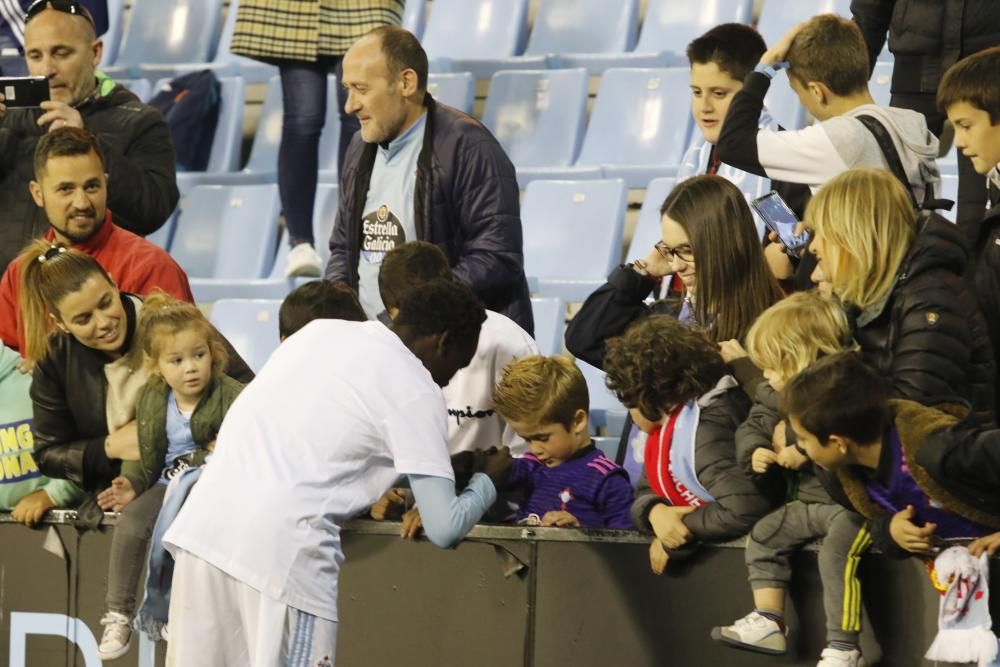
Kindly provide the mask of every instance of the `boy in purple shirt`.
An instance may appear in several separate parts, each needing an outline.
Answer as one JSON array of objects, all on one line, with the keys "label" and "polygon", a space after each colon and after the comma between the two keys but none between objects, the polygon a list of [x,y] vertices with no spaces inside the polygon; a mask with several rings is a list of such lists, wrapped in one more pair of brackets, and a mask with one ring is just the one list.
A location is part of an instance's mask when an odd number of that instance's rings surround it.
[{"label": "boy in purple shirt", "polygon": [[591,442],[588,419],[589,397],[585,378],[571,359],[559,356],[531,356],[516,360],[507,366],[494,392],[494,407],[516,433],[526,441],[530,453],[513,462],[506,483],[506,488],[524,488],[528,493],[517,514],[517,522],[531,525],[628,529],[632,527],[630,512],[633,494],[627,472],[602,454]]},{"label": "boy in purple shirt", "polygon": [[847,352],[825,357],[795,376],[784,389],[782,406],[805,454],[824,471],[823,480],[834,497],[869,519],[874,545],[890,556],[934,552],[943,538],[979,538],[1000,529],[1000,492],[996,487],[1000,458],[993,447],[983,446],[990,438],[977,438],[957,416],[968,412],[967,406],[956,404],[927,407],[911,401],[891,399],[879,373],[865,364],[857,353]]}]

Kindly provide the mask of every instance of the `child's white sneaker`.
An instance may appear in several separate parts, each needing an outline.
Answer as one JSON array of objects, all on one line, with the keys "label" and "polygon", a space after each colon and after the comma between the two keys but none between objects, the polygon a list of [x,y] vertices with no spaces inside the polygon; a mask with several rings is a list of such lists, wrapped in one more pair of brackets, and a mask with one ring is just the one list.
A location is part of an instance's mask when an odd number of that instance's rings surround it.
[{"label": "child's white sneaker", "polygon": [[820,660],[817,664],[817,667],[866,667],[867,664],[859,649],[843,650],[832,648],[827,648],[822,651]]},{"label": "child's white sneaker", "polygon": [[130,619],[123,614],[109,610],[102,618],[100,622],[104,629],[98,651],[99,658],[103,661],[113,660],[121,657],[127,653],[130,645],[132,633]]},{"label": "child's white sneaker", "polygon": [[735,621],[733,625],[713,628],[711,635],[713,640],[738,648],[774,655],[786,653],[786,634],[775,621],[765,617],[753,611],[742,618]]},{"label": "child's white sneaker", "polygon": [[318,277],[322,275],[322,266],[321,258],[310,243],[301,243],[291,248],[289,252],[287,260],[286,272],[286,277]]}]

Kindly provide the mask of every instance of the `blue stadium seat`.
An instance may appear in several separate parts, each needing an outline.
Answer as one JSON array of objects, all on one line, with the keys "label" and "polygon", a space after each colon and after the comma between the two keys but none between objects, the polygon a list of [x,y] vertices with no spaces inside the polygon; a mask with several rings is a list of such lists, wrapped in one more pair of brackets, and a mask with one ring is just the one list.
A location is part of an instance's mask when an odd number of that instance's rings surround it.
[{"label": "blue stadium seat", "polygon": [[129,22],[121,49],[111,69],[117,73],[123,69],[133,75],[152,79],[161,77],[165,73],[156,70],[155,65],[183,63],[207,63],[214,54],[219,34],[222,0],[174,0],[170,2],[133,2]]},{"label": "blue stadium seat", "polygon": [[[220,80],[221,87],[219,117],[213,140],[207,170],[203,172],[178,172],[177,177],[177,185],[183,195],[196,185],[209,182],[212,176],[224,172],[231,172],[238,169],[241,149],[244,114],[244,98],[245,84],[241,77],[225,77]],[[154,87],[153,94],[168,84],[170,80],[160,80]]]},{"label": "blue stadium seat", "polygon": [[614,461],[616,457],[620,439],[616,437],[601,436],[592,438],[594,445],[608,458]]},{"label": "blue stadium seat", "polygon": [[[488,79],[496,70],[513,68],[511,58],[521,52],[526,42],[529,0],[434,0],[434,4],[424,32],[422,42],[429,59],[431,70],[444,72],[469,71],[478,79]],[[545,68],[545,58],[527,59],[537,68]],[[521,60],[522,66],[528,65],[528,61]]]},{"label": "blue stadium seat", "polygon": [[151,96],[152,88],[150,80],[142,78],[140,79],[119,79],[115,81],[137,96],[141,102],[147,102]]},{"label": "blue stadium seat", "polygon": [[278,317],[281,299],[221,299],[214,303],[211,310],[210,320],[255,373],[259,372],[271,354],[279,345],[279,334]]},{"label": "blue stadium seat", "polygon": [[587,383],[590,401],[591,432],[595,433],[599,429],[607,427],[607,419],[609,412],[620,413],[627,410],[606,385],[605,380],[606,374],[601,370],[577,358],[576,362],[582,373]]},{"label": "blue stadium seat", "polygon": [[953,144],[952,146],[946,155],[938,159],[938,165],[939,169],[942,174],[958,174],[957,155],[957,150]]},{"label": "blue stadium seat", "polygon": [[597,287],[605,281],[607,275],[620,259],[626,203],[625,181],[614,179],[586,181],[534,181],[527,187],[522,208],[522,222],[524,241],[524,261],[526,274],[540,296],[560,298],[570,302],[581,302]]},{"label": "blue stadium seat", "polygon": [[[338,202],[338,186],[326,183],[320,183],[317,187],[314,209],[313,228],[315,247],[321,259],[321,264],[324,268],[329,259],[329,240],[336,217]],[[277,281],[285,284],[284,289],[289,290],[296,284],[300,284],[312,279],[306,278],[298,278],[289,283],[284,274],[287,264],[287,258],[289,250],[286,233],[284,231],[279,242],[278,253],[270,277],[266,280],[270,283]],[[280,289],[273,285],[260,286],[269,292],[273,289]]]},{"label": "blue stadium seat", "polygon": [[415,35],[418,39],[422,38],[425,26],[426,16],[426,0],[406,0],[401,23],[402,27]]},{"label": "blue stadium seat", "polygon": [[177,215],[176,209],[159,229],[155,232],[146,236],[146,240],[151,242],[169,252],[176,225]]},{"label": "blue stadium seat", "polygon": [[334,183],[339,183],[337,166],[341,123],[339,103],[337,95],[338,82],[335,76],[331,74],[328,78],[327,93],[327,106],[326,117],[321,137],[319,151],[319,182]]},{"label": "blue stadium seat", "polygon": [[878,105],[885,106],[889,106],[891,97],[891,93],[890,89],[894,63],[878,61],[869,80],[869,90],[874,100]]},{"label": "blue stadium seat", "polygon": [[600,167],[604,178],[623,178],[630,188],[640,188],[656,177],[674,175],[687,147],[693,124],[690,112],[689,69],[685,68],[626,68],[609,70],[603,75],[576,167]]},{"label": "blue stadium seat", "polygon": [[675,184],[675,178],[658,178],[651,181],[647,186],[632,238],[626,256],[626,261],[645,258],[662,237],[660,208]]},{"label": "blue stadium seat", "polygon": [[534,320],[534,338],[538,344],[540,353],[549,356],[562,353],[566,313],[566,308],[562,300],[554,298],[532,298],[531,303]]},{"label": "blue stadium seat", "polygon": [[215,57],[211,62],[205,63],[192,62],[167,65],[148,65],[145,69],[157,72],[158,76],[175,76],[193,71],[211,69],[219,76],[242,76],[247,83],[265,83],[278,74],[278,67],[232,53],[230,49],[234,33],[237,14],[238,0],[231,0],[229,5]]},{"label": "blue stadium seat", "polygon": [[276,185],[220,186],[202,186],[194,188],[185,198],[171,245],[171,253],[188,275],[196,300],[200,302],[246,295],[246,281],[268,277],[274,261],[278,229],[279,199]]},{"label": "blue stadium seat", "polygon": [[[850,18],[850,0],[766,0],[760,14],[758,30],[768,45],[773,45],[794,25],[818,14],[833,13]],[[775,77],[765,98],[765,104],[772,115],[785,129],[800,129],[806,125],[806,114],[788,83],[787,73],[784,72]]]},{"label": "blue stadium seat", "polygon": [[[586,124],[586,107],[588,96],[588,76],[586,70],[579,68],[564,70],[540,71],[505,71],[496,73],[491,80],[482,120],[500,142],[516,167],[519,184],[523,188],[535,178],[558,177],[558,173],[550,175],[553,167],[557,171],[570,169],[578,155]],[[600,177],[599,170],[594,169],[590,177]]]},{"label": "blue stadium seat", "polygon": [[427,90],[436,100],[471,115],[473,106],[476,80],[470,72],[459,72],[455,73],[429,73]]},{"label": "blue stadium seat", "polygon": [[615,65],[615,55],[631,51],[635,44],[638,30],[639,0],[619,0],[613,3],[606,0],[540,0],[524,55],[545,57],[549,68],[585,67],[593,74],[598,74]]},{"label": "blue stadium seat", "polygon": [[617,67],[637,67],[688,66],[686,47],[693,40],[718,24],[732,22],[750,24],[752,15],[753,0],[650,0],[642,25],[638,41],[633,53],[627,53],[618,58]]},{"label": "blue stadium seat", "polygon": [[107,0],[108,20],[108,30],[100,37],[103,44],[103,52],[100,67],[112,65],[116,59],[121,45],[124,22],[125,0]]}]

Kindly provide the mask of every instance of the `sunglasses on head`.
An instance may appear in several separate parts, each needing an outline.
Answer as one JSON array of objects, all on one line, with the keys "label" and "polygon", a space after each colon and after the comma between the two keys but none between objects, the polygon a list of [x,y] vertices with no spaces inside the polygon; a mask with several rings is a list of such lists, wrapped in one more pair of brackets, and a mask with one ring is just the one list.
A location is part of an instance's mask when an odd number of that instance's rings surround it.
[{"label": "sunglasses on head", "polygon": [[69,14],[84,17],[93,27],[95,24],[90,11],[76,0],[37,0],[28,7],[25,17],[25,25],[29,22],[36,16],[43,11],[50,8],[57,11]]}]

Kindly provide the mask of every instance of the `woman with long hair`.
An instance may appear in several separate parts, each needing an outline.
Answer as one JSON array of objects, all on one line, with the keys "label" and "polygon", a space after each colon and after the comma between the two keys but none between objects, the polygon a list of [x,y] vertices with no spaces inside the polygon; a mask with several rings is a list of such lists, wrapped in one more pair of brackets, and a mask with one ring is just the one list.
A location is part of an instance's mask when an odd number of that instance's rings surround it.
[{"label": "woman with long hair", "polygon": [[[778,284],[768,271],[754,219],[742,193],[729,180],[713,175],[703,175],[684,180],[673,189],[661,207],[662,238],[645,258],[617,268],[602,287],[590,295],[566,330],[566,346],[572,354],[598,367],[603,366],[604,340],[622,334],[631,323],[653,312],[669,314],[704,331],[716,342],[743,338],[758,315],[783,296]],[[664,277],[678,274],[686,290],[682,299],[664,299],[649,307],[646,302]]]},{"label": "woman with long hair", "polygon": [[975,298],[964,277],[969,259],[960,230],[937,214],[916,214],[908,194],[889,171],[874,169],[852,169],[829,181],[817,192],[807,208],[806,222],[813,232],[812,249],[833,292],[847,307],[855,337],[867,362],[889,380],[895,396],[930,404],[960,399],[971,404],[974,420],[991,423],[995,420],[995,364],[986,326]]}]

